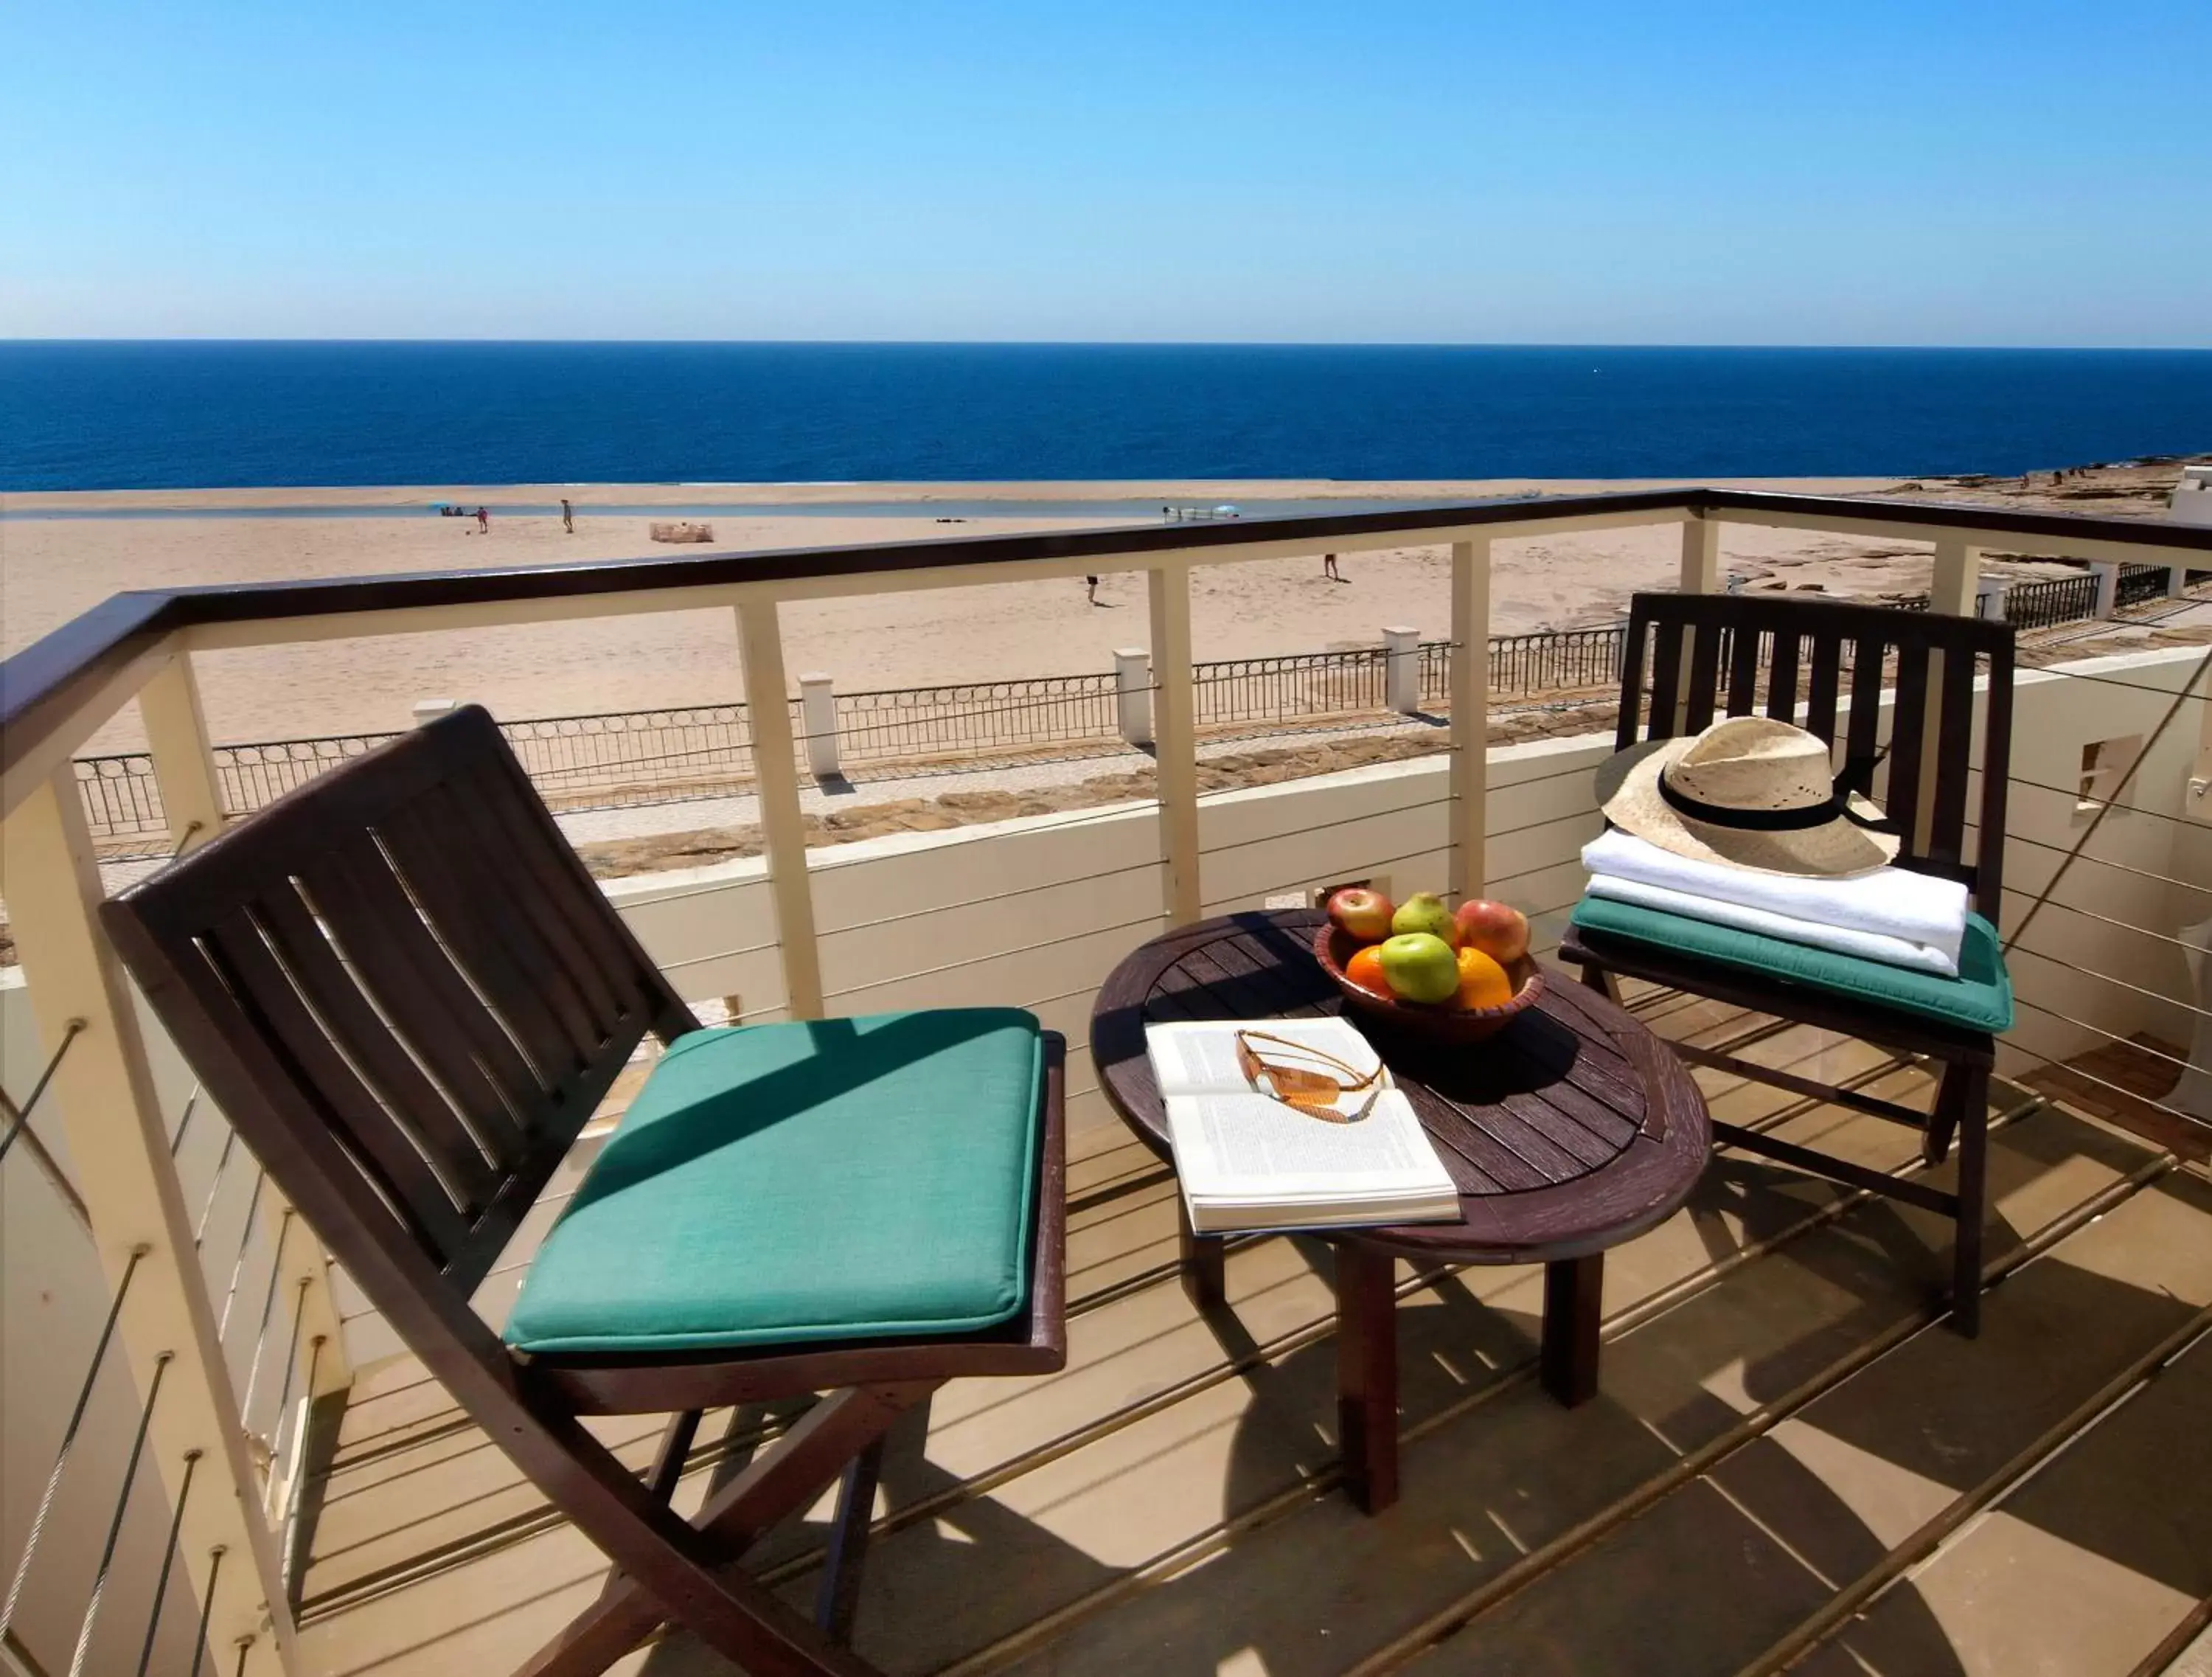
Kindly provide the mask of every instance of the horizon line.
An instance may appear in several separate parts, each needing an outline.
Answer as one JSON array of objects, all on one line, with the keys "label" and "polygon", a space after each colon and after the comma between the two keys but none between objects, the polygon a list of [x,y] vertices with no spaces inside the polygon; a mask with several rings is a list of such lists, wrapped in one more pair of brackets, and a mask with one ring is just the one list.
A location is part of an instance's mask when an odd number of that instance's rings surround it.
[{"label": "horizon line", "polygon": [[118,335],[0,337],[0,348],[177,345],[309,347],[389,345],[398,347],[530,347],[1084,349],[1413,349],[1875,352],[2212,355],[2212,344],[2121,344],[1713,342],[1343,339],[791,337],[409,337],[397,336],[264,337],[188,334],[161,337]]}]

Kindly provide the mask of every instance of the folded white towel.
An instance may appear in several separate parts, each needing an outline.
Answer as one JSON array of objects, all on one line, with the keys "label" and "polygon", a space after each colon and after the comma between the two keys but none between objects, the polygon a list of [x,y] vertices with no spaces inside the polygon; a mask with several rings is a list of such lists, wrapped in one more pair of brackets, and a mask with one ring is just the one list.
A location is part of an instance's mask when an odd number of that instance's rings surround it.
[{"label": "folded white towel", "polygon": [[1582,858],[1588,872],[1734,904],[1819,925],[1836,927],[1937,948],[1956,966],[1964,931],[1969,895],[1964,884],[1893,866],[1840,878],[1799,877],[1735,868],[1680,856],[1614,828],[1585,846]]},{"label": "folded white towel", "polygon": [[1881,963],[1954,977],[1958,976],[1957,957],[1934,946],[1869,932],[1808,921],[1758,908],[1604,874],[1592,873],[1587,895],[1625,902]]}]

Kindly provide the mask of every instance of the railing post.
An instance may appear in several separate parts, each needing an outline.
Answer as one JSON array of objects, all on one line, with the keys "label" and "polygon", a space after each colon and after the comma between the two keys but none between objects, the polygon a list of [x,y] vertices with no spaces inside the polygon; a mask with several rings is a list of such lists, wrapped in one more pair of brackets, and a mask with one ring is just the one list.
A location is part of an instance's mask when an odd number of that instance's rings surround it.
[{"label": "railing post", "polygon": [[1486,884],[1486,787],[1491,541],[1486,539],[1453,544],[1449,663],[1450,708],[1449,890],[1460,901],[1481,895]]},{"label": "railing post", "polygon": [[1681,555],[1678,590],[1685,593],[1713,593],[1720,591],[1718,524],[1699,513],[1686,517],[1682,527]]},{"label": "railing post", "polygon": [[2118,604],[2117,597],[2119,569],[2118,563],[2111,562],[2095,562],[2092,567],[2097,581],[2093,616],[2099,619],[2109,619],[2117,616]]},{"label": "railing post", "polygon": [[735,607],[769,883],[775,909],[789,1015],[794,1018],[818,1018],[824,1012],[824,1000],[807,866],[806,845],[776,605],[774,600],[748,600]]},{"label": "railing post", "polygon": [[1152,568],[1148,574],[1152,666],[1157,690],[1155,759],[1164,862],[1164,908],[1170,927],[1192,923],[1202,917],[1188,572],[1181,563]]},{"label": "railing post", "polygon": [[831,676],[819,672],[803,674],[799,677],[801,700],[801,724],[805,738],[806,756],[810,770],[818,781],[836,780],[841,774],[834,692]]},{"label": "railing post", "polygon": [[1386,627],[1383,631],[1386,653],[1385,702],[1389,709],[1407,715],[1419,713],[1419,629],[1408,627]]},{"label": "railing post", "polygon": [[1974,604],[1974,615],[1985,620],[2003,621],[2008,616],[2007,602],[2010,586],[2008,579],[1984,576],[1977,582]]},{"label": "railing post", "polygon": [[2167,567],[2166,598],[2180,598],[2186,596],[2188,567],[2185,564],[2174,564]]},{"label": "railing post", "polygon": [[451,698],[432,697],[416,701],[410,709],[410,726],[419,727],[453,712],[458,708],[458,702]]},{"label": "railing post", "polygon": [[1941,538],[1936,544],[1928,611],[1933,613],[1961,617],[1973,614],[1981,550],[1956,538]]},{"label": "railing post", "polygon": [[258,1515],[262,1494],[204,1280],[127,981],[94,918],[103,893],[72,770],[66,763],[8,816],[0,842],[5,862],[4,891],[38,1027],[45,1042],[59,1042],[70,1020],[82,1020],[82,1040],[56,1069],[51,1092],[59,1102],[100,1263],[112,1290],[137,1256],[118,1333],[142,1394],[167,1358],[146,1442],[171,1499],[178,1498],[188,1456],[198,1451],[201,1475],[220,1474],[230,1494],[193,1496],[185,1504],[178,1548],[201,1593],[215,1576],[208,1641],[227,1672],[239,1642],[251,1639],[245,1669],[261,1674],[296,1669],[296,1639],[274,1539]]},{"label": "railing post", "polygon": [[[1710,594],[1720,591],[1719,524],[1701,513],[1692,513],[1686,518],[1683,526],[1678,591],[1686,594]],[[1694,630],[1686,624],[1680,630],[1681,653],[1675,702],[1678,708],[1687,702],[1693,662],[1692,651]]]},{"label": "railing post", "polygon": [[1139,747],[1152,743],[1154,737],[1152,696],[1153,683],[1149,650],[1143,648],[1121,648],[1115,651],[1115,695],[1117,730],[1124,743]]},{"label": "railing post", "polygon": [[222,829],[223,814],[220,789],[190,653],[179,651],[156,671],[139,693],[140,709],[172,842],[179,853],[213,838]]}]

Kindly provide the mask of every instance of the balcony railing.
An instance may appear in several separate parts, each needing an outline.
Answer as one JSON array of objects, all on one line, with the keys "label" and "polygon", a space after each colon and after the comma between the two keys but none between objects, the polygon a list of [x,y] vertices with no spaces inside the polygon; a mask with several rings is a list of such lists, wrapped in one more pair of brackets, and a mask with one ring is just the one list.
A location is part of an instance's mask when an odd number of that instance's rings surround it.
[{"label": "balcony railing", "polygon": [[[984,1000],[1030,1006],[1080,1043],[1097,982],[1129,945],[1165,925],[1358,876],[1507,896],[1552,928],[1580,890],[1579,845],[1596,829],[1588,774],[1610,742],[1565,739],[1487,753],[1488,660],[1459,654],[1488,644],[1489,551],[1498,539],[1660,523],[1680,527],[1684,589],[1717,590],[1721,538],[1732,524],[1806,528],[1933,544],[1932,610],[1971,612],[1979,550],[2134,563],[2159,576],[2212,562],[2212,530],[1961,507],[1706,490],[1674,490],[1203,525],[119,595],[0,667],[5,899],[25,985],[4,991],[12,1184],[31,1160],[56,1214],[51,1251],[82,1245],[76,1309],[41,1344],[60,1370],[53,1417],[10,1417],[11,1437],[52,1446],[46,1515],[18,1557],[8,1632],[50,1666],[186,1670],[203,1647],[226,1673],[299,1670],[293,1537],[316,1404],[395,1346],[142,1015],[93,917],[103,891],[72,760],[97,727],[136,698],[172,846],[186,850],[219,830],[231,800],[201,720],[192,665],[201,653],[245,646],[714,606],[733,611],[767,854],[702,882],[629,882],[612,893],[685,994],[726,1002],[744,1018]],[[1147,574],[1158,777],[1156,801],[1046,818],[975,839],[939,833],[896,853],[808,858],[799,804],[799,755],[777,616],[787,599],[1079,576],[1111,569]],[[1452,550],[1449,647],[1425,671],[1453,733],[1449,757],[1200,800],[1195,746],[1205,714],[1192,656],[1189,574],[1204,565],[1421,544]],[[2182,977],[2141,960],[2197,858],[2130,815],[2106,828],[2101,894],[2045,914],[2020,959],[2021,1066],[2138,1029],[2145,996],[2168,1022],[2197,1011]],[[2026,787],[2010,879],[2033,895],[2113,785],[2082,752],[2149,738],[2197,666],[2187,653],[2136,659],[2135,675],[2025,673],[2012,774]],[[2133,793],[2165,827],[2190,822],[2201,735],[2193,714]],[[1070,1059],[1071,1117],[1100,1117],[1095,1077],[1079,1048]],[[1603,686],[1604,647],[1559,678]]]}]

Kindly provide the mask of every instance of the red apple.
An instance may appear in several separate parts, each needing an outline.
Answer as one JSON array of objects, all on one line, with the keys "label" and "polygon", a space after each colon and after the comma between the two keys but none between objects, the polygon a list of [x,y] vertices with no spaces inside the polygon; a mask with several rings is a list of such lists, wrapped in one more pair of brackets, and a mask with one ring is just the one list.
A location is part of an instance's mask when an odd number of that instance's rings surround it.
[{"label": "red apple", "polygon": [[1522,913],[1498,901],[1474,898],[1461,904],[1455,914],[1462,946],[1478,950],[1506,966],[1527,955],[1530,928]]},{"label": "red apple", "polygon": [[1375,944],[1391,936],[1394,905],[1380,892],[1364,886],[1350,886],[1335,890],[1328,900],[1327,911],[1333,924],[1364,944]]}]

